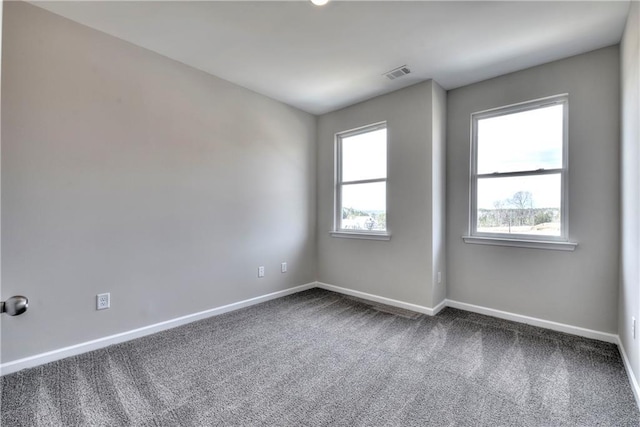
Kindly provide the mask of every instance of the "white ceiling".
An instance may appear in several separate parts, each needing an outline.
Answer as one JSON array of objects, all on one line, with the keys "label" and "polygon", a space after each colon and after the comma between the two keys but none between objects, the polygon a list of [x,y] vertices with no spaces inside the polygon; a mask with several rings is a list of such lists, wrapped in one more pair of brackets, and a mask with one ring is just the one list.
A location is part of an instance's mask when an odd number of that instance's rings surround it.
[{"label": "white ceiling", "polygon": [[[499,1],[444,2],[424,1],[334,1],[323,7],[316,7],[305,0],[295,1],[186,1],[168,2],[141,1],[31,2],[40,7],[314,114],[321,114],[431,78],[450,89],[547,62],[619,43],[629,7],[629,1],[547,1],[543,2]],[[412,70],[411,75],[392,81],[382,76],[384,72],[405,64]]]}]

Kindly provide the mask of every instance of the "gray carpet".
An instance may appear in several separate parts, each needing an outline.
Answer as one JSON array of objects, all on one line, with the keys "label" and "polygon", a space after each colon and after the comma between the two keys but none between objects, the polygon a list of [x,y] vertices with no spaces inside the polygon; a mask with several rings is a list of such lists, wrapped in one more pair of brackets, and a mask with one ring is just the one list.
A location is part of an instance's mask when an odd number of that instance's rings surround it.
[{"label": "gray carpet", "polygon": [[266,425],[275,426],[639,426],[640,417],[616,346],[449,308],[435,317],[421,316],[414,319],[388,313],[366,303],[323,290],[314,289],[125,343],[3,377],[0,382],[2,426],[112,426],[129,425],[152,426]]}]

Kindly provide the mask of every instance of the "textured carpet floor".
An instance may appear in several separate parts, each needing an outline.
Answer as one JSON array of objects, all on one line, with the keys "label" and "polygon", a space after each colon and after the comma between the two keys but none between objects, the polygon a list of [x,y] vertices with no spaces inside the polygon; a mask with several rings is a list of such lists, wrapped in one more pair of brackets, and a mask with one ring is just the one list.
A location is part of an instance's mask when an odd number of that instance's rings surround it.
[{"label": "textured carpet floor", "polygon": [[90,425],[193,426],[226,425],[314,426],[337,425],[347,426],[639,426],[640,419],[618,350],[612,345],[448,308],[435,317],[422,316],[412,319],[379,310],[365,303],[323,290],[315,289],[89,353],[9,375],[0,379],[2,426],[86,426]]}]

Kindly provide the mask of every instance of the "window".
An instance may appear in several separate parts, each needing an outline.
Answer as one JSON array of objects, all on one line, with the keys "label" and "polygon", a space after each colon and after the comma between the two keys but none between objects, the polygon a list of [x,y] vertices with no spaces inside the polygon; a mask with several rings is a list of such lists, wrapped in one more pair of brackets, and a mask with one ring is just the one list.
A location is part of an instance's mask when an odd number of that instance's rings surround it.
[{"label": "window", "polygon": [[470,236],[464,238],[469,243],[504,244],[511,246],[520,246],[572,250],[576,245],[568,243],[567,212],[567,142],[568,100],[566,95],[562,95],[472,114],[472,119]]},{"label": "window", "polygon": [[383,122],[336,134],[336,163],[335,210],[334,230],[331,235],[341,237],[354,237],[376,239],[388,239],[386,198],[387,182],[387,123]]}]

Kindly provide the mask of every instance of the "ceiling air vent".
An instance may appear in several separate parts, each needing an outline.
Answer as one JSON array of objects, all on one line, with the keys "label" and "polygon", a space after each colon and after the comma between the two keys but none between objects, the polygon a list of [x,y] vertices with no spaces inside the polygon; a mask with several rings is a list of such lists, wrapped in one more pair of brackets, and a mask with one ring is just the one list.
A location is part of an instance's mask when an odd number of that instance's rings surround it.
[{"label": "ceiling air vent", "polygon": [[405,65],[402,66],[385,73],[384,76],[391,80],[402,77],[410,73],[411,72],[409,68]]}]

